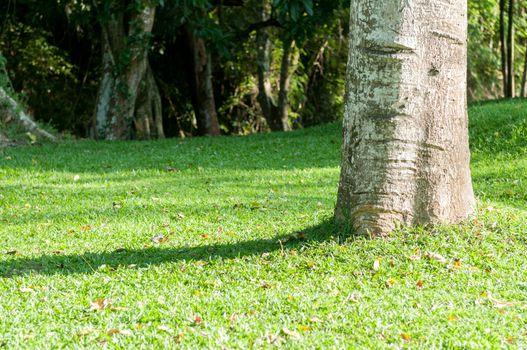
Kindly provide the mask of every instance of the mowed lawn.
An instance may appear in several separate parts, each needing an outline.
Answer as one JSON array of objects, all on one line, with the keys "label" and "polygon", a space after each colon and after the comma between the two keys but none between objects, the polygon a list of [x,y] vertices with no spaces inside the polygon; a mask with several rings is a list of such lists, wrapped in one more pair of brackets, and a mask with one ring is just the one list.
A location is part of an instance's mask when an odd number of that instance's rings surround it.
[{"label": "mowed lawn", "polygon": [[478,216],[459,227],[400,230],[387,240],[350,237],[331,222],[338,184],[341,129],[337,124],[292,132],[241,137],[201,138],[147,142],[72,142],[0,150],[0,348],[203,348],[220,349],[271,348],[475,348],[527,348],[527,101],[476,104],[470,108],[474,187],[478,200]]}]

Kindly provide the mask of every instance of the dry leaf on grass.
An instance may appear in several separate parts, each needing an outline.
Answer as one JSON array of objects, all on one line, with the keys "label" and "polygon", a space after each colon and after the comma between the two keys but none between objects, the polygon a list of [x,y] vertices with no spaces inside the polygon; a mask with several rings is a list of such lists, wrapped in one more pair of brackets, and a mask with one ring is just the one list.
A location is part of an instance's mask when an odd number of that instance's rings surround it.
[{"label": "dry leaf on grass", "polygon": [[113,301],[110,299],[100,298],[102,299],[97,299],[91,302],[90,303],[90,310],[94,310],[98,311],[99,310],[103,310],[108,308],[112,306]]}]

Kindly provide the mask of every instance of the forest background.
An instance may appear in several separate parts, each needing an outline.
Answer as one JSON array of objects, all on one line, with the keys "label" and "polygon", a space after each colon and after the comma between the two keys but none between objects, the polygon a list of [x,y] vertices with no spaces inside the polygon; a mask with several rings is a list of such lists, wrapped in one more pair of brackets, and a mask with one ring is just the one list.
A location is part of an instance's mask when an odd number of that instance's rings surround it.
[{"label": "forest background", "polygon": [[[349,2],[341,0],[132,0],[124,1],[94,0],[8,0],[0,2],[0,39],[1,85],[20,102],[24,109],[46,128],[74,138],[121,139],[146,139],[200,135],[245,134],[274,130],[287,130],[308,127],[341,119],[343,111],[348,36]],[[527,48],[527,0],[469,0],[469,35],[468,96],[471,101],[511,97],[526,97]],[[14,128],[3,119],[0,129]],[[107,118],[116,117],[116,124]]]}]

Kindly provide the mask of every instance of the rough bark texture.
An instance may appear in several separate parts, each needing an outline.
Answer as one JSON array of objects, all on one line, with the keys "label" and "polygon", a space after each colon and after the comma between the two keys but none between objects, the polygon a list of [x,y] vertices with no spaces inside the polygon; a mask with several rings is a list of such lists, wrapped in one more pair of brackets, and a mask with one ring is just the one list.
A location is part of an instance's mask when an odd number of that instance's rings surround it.
[{"label": "rough bark texture", "polygon": [[56,141],[56,137],[44,130],[38,127],[38,125],[28,116],[14,99],[0,86],[0,122],[5,123],[14,122],[20,127],[41,139],[52,141]]},{"label": "rough bark texture", "polygon": [[475,204],[469,167],[468,124],[466,105],[466,62],[467,0],[361,0],[351,2],[351,34],[347,79],[347,97],[345,113],[341,179],[336,210],[336,220],[351,223],[357,234],[385,236],[400,223],[406,225],[424,225],[440,223],[458,223],[473,213]]},{"label": "rough bark texture", "polygon": [[136,112],[134,120],[136,138],[141,139],[161,139],[165,138],[162,120],[162,110],[161,97],[150,65],[148,65],[143,82],[141,84],[138,97],[136,103]]},{"label": "rough bark texture", "polygon": [[148,64],[148,48],[149,38],[154,22],[156,8],[145,2],[143,9],[126,15],[122,13],[113,14],[106,22],[102,24],[103,60],[104,71],[100,86],[95,116],[96,128],[96,137],[111,140],[132,138],[133,134],[132,130],[140,84],[144,79]]},{"label": "rough bark texture", "polygon": [[216,136],[220,135],[220,131],[212,82],[212,65],[210,53],[208,53],[204,39],[195,34],[195,30],[189,26],[185,28],[189,43],[192,57],[192,65],[193,69],[192,84],[193,89],[192,98],[197,121],[198,133],[202,135]]},{"label": "rough bark texture", "polygon": [[506,97],[515,97],[516,93],[515,90],[514,57],[515,50],[515,45],[514,16],[514,12],[515,4],[514,0],[509,0],[508,17],[507,47],[507,86]]},{"label": "rough bark texture", "polygon": [[521,86],[521,92],[520,96],[524,98],[526,98],[527,96],[526,92],[527,84],[527,39],[526,41],[526,46],[525,51],[524,64],[522,77]]},{"label": "rough bark texture", "polygon": [[[258,30],[256,35],[257,51],[258,84],[258,102],[262,111],[263,116],[269,125],[272,127],[272,121],[274,120],[274,116],[278,114],[277,106],[272,92],[271,75],[271,43],[266,27]],[[269,14],[270,10],[266,0],[262,0],[259,8],[260,18],[262,22],[264,22],[269,19]]]},{"label": "rough bark texture", "polygon": [[505,14],[506,10],[505,6],[506,0],[499,0],[499,10],[500,14],[499,19],[500,44],[501,60],[501,69],[503,84],[503,93],[505,97],[507,97],[508,91],[508,59],[506,37],[505,32],[506,34],[505,23]]},{"label": "rough bark texture", "polygon": [[283,50],[280,75],[280,88],[278,98],[278,113],[275,124],[279,124],[281,131],[288,131],[292,130],[291,123],[289,117],[289,102],[288,97],[290,88],[291,78],[297,67],[298,58],[293,51],[294,45],[294,41],[290,39],[285,39],[283,43]]}]

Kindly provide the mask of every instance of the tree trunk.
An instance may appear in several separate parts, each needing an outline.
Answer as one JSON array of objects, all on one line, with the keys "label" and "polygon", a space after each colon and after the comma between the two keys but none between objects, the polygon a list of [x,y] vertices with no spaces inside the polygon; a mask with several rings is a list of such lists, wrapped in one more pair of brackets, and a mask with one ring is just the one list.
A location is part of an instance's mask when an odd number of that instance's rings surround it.
[{"label": "tree trunk", "polygon": [[499,23],[500,40],[501,62],[501,67],[503,82],[503,93],[505,97],[508,97],[508,60],[506,39],[505,32],[506,32],[505,27],[505,13],[506,9],[505,6],[506,0],[500,0],[499,3],[500,16]]},{"label": "tree trunk", "polygon": [[3,87],[0,87],[0,122],[8,124],[7,123],[13,122],[26,131],[31,133],[38,138],[56,142],[56,137],[44,130],[38,127],[38,125],[26,114],[18,103],[7,93]]},{"label": "tree trunk", "polygon": [[508,17],[508,23],[507,46],[507,68],[508,66],[507,75],[508,73],[507,82],[507,95],[505,96],[512,98],[516,96],[515,89],[515,81],[514,56],[515,50],[514,27],[514,0],[509,0]]},{"label": "tree trunk", "polygon": [[466,0],[388,0],[364,0],[351,2],[351,37],[349,53],[341,178],[335,215],[338,221],[351,224],[356,233],[377,236],[386,236],[400,223],[404,225],[422,225],[460,222],[472,214],[475,206],[469,165],[468,122],[466,106],[467,18]]},{"label": "tree trunk", "polygon": [[[278,129],[280,125],[274,125],[275,116],[278,114],[278,110],[272,91],[272,87],[270,78],[271,74],[270,65],[271,67],[271,42],[266,28],[262,28],[257,31],[256,38],[257,49],[258,91],[258,102],[262,111],[263,116],[271,129]],[[261,0],[261,8],[257,10],[260,12],[260,20],[263,22],[269,19],[267,1],[265,0]]]},{"label": "tree trunk", "polygon": [[96,122],[96,133],[97,137],[109,140],[124,139],[130,139],[133,135],[133,125],[137,98],[140,84],[144,78],[148,63],[148,53],[149,39],[155,17],[156,8],[145,1],[139,9],[130,10],[130,13],[121,13],[111,14],[110,19],[101,24],[103,36],[103,64],[104,70],[100,86],[95,118]]},{"label": "tree trunk", "polygon": [[293,51],[294,45],[294,41],[288,38],[283,40],[283,50],[280,74],[280,88],[278,98],[278,112],[276,124],[278,124],[281,131],[288,131],[292,130],[291,123],[289,117],[289,100],[288,98],[290,87],[291,78],[296,70],[298,61]]},{"label": "tree trunk", "polygon": [[162,107],[160,93],[158,88],[150,65],[148,65],[143,82],[141,84],[136,104],[136,114],[134,120],[136,138],[141,139],[162,139],[165,137],[163,128],[162,117]]},{"label": "tree trunk", "polygon": [[525,52],[524,65],[522,78],[521,87],[521,97],[526,98],[527,96],[526,92],[527,86],[527,41],[526,39]]},{"label": "tree trunk", "polygon": [[187,35],[192,57],[192,74],[193,100],[194,108],[197,120],[198,132],[201,135],[220,136],[220,131],[215,102],[212,81],[212,65],[210,53],[207,52],[205,40],[197,35],[194,29],[187,25],[185,29]]}]

